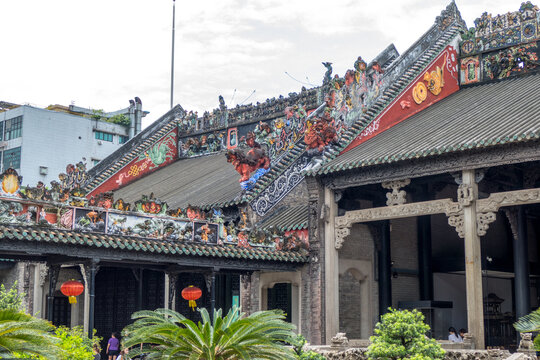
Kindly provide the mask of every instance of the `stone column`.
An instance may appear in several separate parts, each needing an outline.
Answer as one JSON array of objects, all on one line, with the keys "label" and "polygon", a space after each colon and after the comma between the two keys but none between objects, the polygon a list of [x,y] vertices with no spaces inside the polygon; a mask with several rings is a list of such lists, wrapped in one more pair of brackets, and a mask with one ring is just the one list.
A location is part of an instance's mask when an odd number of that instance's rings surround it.
[{"label": "stone column", "polygon": [[324,193],[324,206],[327,212],[327,221],[324,228],[325,244],[325,306],[325,325],[326,323],[325,334],[326,344],[330,344],[332,339],[339,331],[339,253],[335,246],[335,218],[338,214],[338,208],[335,199],[333,190],[325,188]]},{"label": "stone column", "polygon": [[33,316],[41,318],[44,318],[43,303],[43,289],[45,281],[47,274],[47,268],[44,264],[36,263],[34,270],[34,279],[33,302]]},{"label": "stone column", "polygon": [[94,322],[94,318],[95,296],[95,277],[98,270],[97,261],[92,261],[89,267],[88,271],[89,289],[88,287],[89,297],[89,305],[88,332],[88,336],[91,340],[93,336]]},{"label": "stone column", "polygon": [[167,300],[169,304],[168,308],[174,311],[176,310],[175,302],[176,298],[176,294],[178,279],[178,273],[170,272],[168,273],[169,283],[169,291]]},{"label": "stone column", "polygon": [[90,306],[89,283],[89,277],[88,279],[89,273],[88,266],[83,264],[79,264],[80,271],[83,278],[84,284],[84,290],[83,295],[84,299],[83,314],[83,331],[88,334],[89,326],[89,314]]},{"label": "stone column", "polygon": [[475,179],[475,170],[464,170],[462,176],[462,186],[470,196],[470,200],[463,204],[463,228],[465,247],[466,294],[467,306],[468,332],[473,335],[477,349],[484,349],[484,327],[483,304],[482,276],[481,261],[481,248],[480,237],[477,230],[477,219],[476,202],[478,198],[478,186]]},{"label": "stone column", "polygon": [[170,281],[169,274],[165,272],[164,277],[165,277],[164,284],[164,307],[165,309],[169,309],[169,302],[170,290],[169,285],[170,287]]}]

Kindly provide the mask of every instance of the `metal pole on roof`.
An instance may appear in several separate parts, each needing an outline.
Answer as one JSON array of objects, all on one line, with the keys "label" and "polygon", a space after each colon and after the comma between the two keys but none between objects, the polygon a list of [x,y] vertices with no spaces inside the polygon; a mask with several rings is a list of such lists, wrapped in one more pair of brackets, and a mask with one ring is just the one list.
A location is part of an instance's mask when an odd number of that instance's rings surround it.
[{"label": "metal pole on roof", "polygon": [[174,51],[175,39],[175,0],[173,0],[173,12],[172,33],[172,44],[171,65],[171,77],[170,108],[174,107],[173,106],[173,102],[174,82],[174,57],[175,49]]}]

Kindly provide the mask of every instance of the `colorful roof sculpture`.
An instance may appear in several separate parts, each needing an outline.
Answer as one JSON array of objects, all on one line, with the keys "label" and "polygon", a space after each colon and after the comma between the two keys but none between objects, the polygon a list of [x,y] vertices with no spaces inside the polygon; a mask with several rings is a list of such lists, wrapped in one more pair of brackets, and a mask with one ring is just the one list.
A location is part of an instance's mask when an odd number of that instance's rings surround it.
[{"label": "colorful roof sculpture", "polygon": [[[261,260],[302,262],[307,261],[308,241],[293,234],[282,231],[264,231],[252,227],[245,213],[240,216],[224,214],[221,209],[214,208],[207,211],[190,205],[184,208],[169,208],[168,204],[151,194],[143,196],[132,204],[120,198],[115,201],[112,193],[103,193],[85,199],[84,186],[88,180],[84,164],[68,165],[66,173],[60,175],[61,182],[53,182],[50,189],[41,183],[34,187],[20,188],[21,178],[14,169],[9,169],[0,176],[1,185],[0,198],[0,226],[3,232],[0,237],[29,241],[42,241],[80,246],[101,247],[130,251],[147,251],[172,255],[192,255],[254,259]],[[282,253],[282,249],[297,253],[291,256]]]}]

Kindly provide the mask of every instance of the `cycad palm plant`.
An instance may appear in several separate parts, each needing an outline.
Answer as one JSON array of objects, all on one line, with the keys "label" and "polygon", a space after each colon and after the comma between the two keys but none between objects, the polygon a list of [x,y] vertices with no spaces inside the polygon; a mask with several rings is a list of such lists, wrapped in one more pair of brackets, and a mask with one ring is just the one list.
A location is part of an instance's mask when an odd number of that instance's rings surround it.
[{"label": "cycad palm plant", "polygon": [[535,332],[540,331],[540,308],[518,319],[518,321],[514,323],[514,327],[520,332]]},{"label": "cycad palm plant", "polygon": [[58,340],[52,332],[53,326],[47,321],[33,317],[29,315],[14,309],[2,309],[0,312],[0,358],[11,357],[15,354],[27,356],[28,355],[38,355],[51,360],[58,359],[60,350],[57,345]]},{"label": "cycad palm plant", "polygon": [[229,311],[227,315],[223,318],[221,310],[216,310],[211,321],[208,311],[204,309],[199,310],[203,321],[196,324],[175,311],[164,309],[158,309],[154,311],[141,311],[133,314],[132,318],[136,319],[135,323],[125,328],[125,346],[129,347],[144,343],[143,350],[130,351],[130,355],[137,355],[142,352],[147,354],[147,359],[161,359],[178,360],[182,359],[197,360],[225,360],[254,359],[281,360],[296,359],[293,350],[283,344],[289,342],[294,335],[294,325],[285,322],[283,312],[276,310],[257,312],[247,317],[235,307]]}]

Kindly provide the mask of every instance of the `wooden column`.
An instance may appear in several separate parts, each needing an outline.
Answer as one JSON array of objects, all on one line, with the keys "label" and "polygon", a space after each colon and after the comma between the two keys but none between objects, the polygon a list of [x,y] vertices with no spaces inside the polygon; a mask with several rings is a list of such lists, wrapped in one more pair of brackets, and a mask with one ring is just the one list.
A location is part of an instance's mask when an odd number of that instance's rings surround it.
[{"label": "wooden column", "polygon": [[387,313],[389,307],[392,307],[392,288],[391,283],[392,279],[391,264],[391,250],[390,227],[390,220],[383,220],[381,226],[381,246],[379,254],[379,277],[378,281],[379,289],[379,315],[381,316]]},{"label": "wooden column", "polygon": [[530,289],[529,272],[528,249],[527,222],[525,207],[522,205],[518,207],[517,216],[517,237],[515,237],[513,242],[514,276],[516,319],[526,315],[531,311],[530,306]]},{"label": "wooden column", "polygon": [[325,332],[326,344],[330,343],[332,338],[339,332],[339,256],[338,251],[335,246],[335,218],[337,215],[337,205],[335,201],[333,190],[325,188],[324,193],[324,205],[328,211],[328,219],[324,229],[325,263],[325,321],[326,325]]},{"label": "wooden column", "polygon": [[478,186],[475,179],[475,170],[464,170],[462,177],[463,185],[469,188],[473,197],[469,204],[463,207],[463,225],[465,244],[466,297],[467,303],[468,332],[473,335],[477,349],[485,349],[484,334],[483,299],[482,280],[481,257],[481,244],[477,229],[477,217],[476,204],[478,193]]}]

